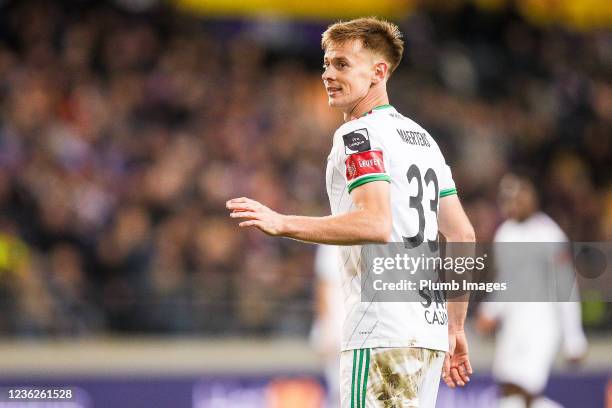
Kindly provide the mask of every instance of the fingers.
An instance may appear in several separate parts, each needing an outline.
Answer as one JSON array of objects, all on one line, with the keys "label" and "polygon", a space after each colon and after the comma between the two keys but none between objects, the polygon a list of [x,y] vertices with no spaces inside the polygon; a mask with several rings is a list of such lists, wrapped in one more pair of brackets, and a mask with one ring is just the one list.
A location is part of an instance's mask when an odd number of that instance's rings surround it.
[{"label": "fingers", "polygon": [[254,227],[258,228],[264,232],[270,234],[268,228],[262,219],[268,208],[264,206],[259,202],[246,197],[239,197],[227,201],[226,204],[227,209],[231,210],[230,217],[232,218],[244,220],[237,225],[242,228],[249,227]]},{"label": "fingers", "polygon": [[226,208],[233,210],[252,210],[256,208],[260,203],[254,200],[250,199],[246,197],[237,198],[231,199],[226,202]]},{"label": "fingers", "polygon": [[258,207],[254,204],[250,203],[227,203],[226,206],[229,210],[236,211],[255,211]]},{"label": "fingers", "polygon": [[465,382],[464,382],[459,374],[458,370],[456,367],[452,367],[450,371],[450,376],[455,385],[461,386],[465,386]]},{"label": "fingers", "polygon": [[469,375],[473,372],[470,364],[468,359],[466,359],[459,363],[455,364],[451,364],[451,371],[450,369],[452,379],[457,385],[461,386],[465,386],[470,380]]},{"label": "fingers", "polygon": [[238,198],[234,198],[227,201],[227,203],[244,203],[252,200],[246,197],[240,197]]},{"label": "fingers", "polygon": [[442,369],[442,378],[447,386],[454,389],[458,386],[464,387],[470,380],[470,376],[473,372],[472,368],[468,359],[459,363],[455,362],[448,352],[447,352]]},{"label": "fingers", "polygon": [[458,373],[461,380],[465,383],[469,382],[469,376],[468,376],[466,368],[464,364],[459,364],[457,368]]},{"label": "fingers", "polygon": [[258,220],[248,220],[250,221],[245,221],[238,224],[240,228],[241,227],[256,227],[261,229],[263,226],[263,222],[262,222]]},{"label": "fingers", "polygon": [[453,382],[450,378],[450,376],[443,376],[442,378],[444,382],[448,387],[452,389],[456,388],[455,384]]},{"label": "fingers", "polygon": [[259,219],[259,214],[255,212],[251,211],[233,211],[235,212],[230,213],[230,217],[233,218],[240,218],[252,220],[255,219]]},{"label": "fingers", "polygon": [[[468,375],[469,375],[473,374],[473,370],[470,363],[469,359],[466,359],[464,363],[464,365],[466,369]],[[468,380],[469,382],[469,379]]]}]

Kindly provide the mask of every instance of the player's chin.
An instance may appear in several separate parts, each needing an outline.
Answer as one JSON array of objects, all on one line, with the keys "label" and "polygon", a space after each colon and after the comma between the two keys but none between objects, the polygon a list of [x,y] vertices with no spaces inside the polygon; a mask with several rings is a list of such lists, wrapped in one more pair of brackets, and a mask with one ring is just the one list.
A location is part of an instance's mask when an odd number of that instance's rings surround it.
[{"label": "player's chin", "polygon": [[340,98],[336,96],[329,96],[328,99],[328,103],[330,107],[335,108],[340,108],[344,107],[345,104],[343,104]]}]

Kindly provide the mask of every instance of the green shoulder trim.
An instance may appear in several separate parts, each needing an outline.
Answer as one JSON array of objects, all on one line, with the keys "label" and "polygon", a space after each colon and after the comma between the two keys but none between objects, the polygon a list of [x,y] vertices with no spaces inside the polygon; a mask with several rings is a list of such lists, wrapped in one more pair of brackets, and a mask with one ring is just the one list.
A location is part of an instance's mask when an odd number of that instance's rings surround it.
[{"label": "green shoulder trim", "polygon": [[383,104],[385,105],[380,105],[375,107],[371,110],[367,112],[365,112],[362,116],[362,117],[367,116],[367,115],[372,113],[375,110],[380,110],[388,108],[392,108],[392,105],[388,104]]},{"label": "green shoulder trim", "polygon": [[373,174],[371,175],[367,175],[357,179],[352,182],[348,186],[348,190],[349,194],[357,187],[375,181],[385,181],[390,182],[390,177],[386,174]]},{"label": "green shoulder trim", "polygon": [[385,104],[383,105],[378,106],[374,108],[372,109],[374,110],[379,110],[392,107],[393,106],[389,104]]},{"label": "green shoulder trim", "polygon": [[443,197],[455,194],[457,194],[457,189],[455,188],[450,188],[452,189],[448,189],[440,191],[439,196],[439,197]]}]

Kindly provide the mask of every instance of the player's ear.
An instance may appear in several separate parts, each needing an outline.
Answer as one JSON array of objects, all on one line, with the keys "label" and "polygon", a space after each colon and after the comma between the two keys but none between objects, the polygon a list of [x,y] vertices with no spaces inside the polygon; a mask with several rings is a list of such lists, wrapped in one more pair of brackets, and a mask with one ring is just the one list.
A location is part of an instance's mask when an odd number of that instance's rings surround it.
[{"label": "player's ear", "polygon": [[385,62],[381,60],[374,65],[373,80],[372,79],[373,84],[376,84],[382,81],[387,77],[388,69],[388,64]]}]

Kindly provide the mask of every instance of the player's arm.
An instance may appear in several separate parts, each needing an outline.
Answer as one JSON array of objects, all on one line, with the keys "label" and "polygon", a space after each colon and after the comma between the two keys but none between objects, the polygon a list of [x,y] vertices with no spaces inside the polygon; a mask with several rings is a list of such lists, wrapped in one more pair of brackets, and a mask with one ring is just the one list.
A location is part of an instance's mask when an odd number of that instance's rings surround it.
[{"label": "player's arm", "polygon": [[[449,243],[471,243],[475,242],[475,235],[474,230],[467,216],[464,211],[457,195],[453,194],[440,199],[439,217],[438,222],[440,231]],[[449,312],[449,331],[462,331],[467,311],[467,302],[454,302],[449,302],[448,310]],[[459,250],[464,250],[464,248],[455,248]]]},{"label": "player's arm", "polygon": [[392,219],[390,201],[389,182],[380,180],[367,183],[352,190],[351,197],[355,206],[355,210],[340,215],[321,217],[314,217],[287,215],[280,214],[254,200],[245,197],[229,200],[226,204],[232,218],[243,219],[239,227],[255,227],[272,236],[282,236],[307,242],[338,245],[352,245],[368,243],[385,243],[389,241],[392,227]]},{"label": "player's arm", "polygon": [[580,363],[586,355],[588,345],[586,337],[582,327],[581,314],[581,307],[579,302],[559,302],[558,305],[560,312],[563,346],[564,354],[569,363],[576,364]]},{"label": "player's arm", "polygon": [[[447,306],[448,312],[449,351],[443,367],[443,379],[448,386],[452,388],[458,385],[463,387],[469,380],[469,375],[473,373],[469,360],[469,354],[467,341],[464,329],[464,324],[467,312],[469,293],[449,301]],[[448,242],[475,242],[475,234],[472,226],[462,207],[457,195],[453,194],[440,199],[439,217],[438,222],[440,231],[445,237]]]}]

